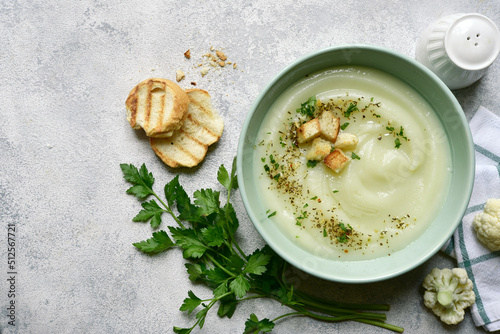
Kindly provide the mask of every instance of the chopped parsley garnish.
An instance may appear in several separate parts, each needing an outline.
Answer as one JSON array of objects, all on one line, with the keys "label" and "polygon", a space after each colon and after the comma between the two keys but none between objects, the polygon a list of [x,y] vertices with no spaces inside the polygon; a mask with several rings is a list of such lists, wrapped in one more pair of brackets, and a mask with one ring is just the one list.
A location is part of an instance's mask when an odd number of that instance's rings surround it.
[{"label": "chopped parsley garnish", "polygon": [[352,152],[351,157],[351,158],[356,160],[360,160],[360,158],[356,153]]},{"label": "chopped parsley garnish", "polygon": [[306,167],[313,168],[317,165],[319,161],[313,160],[308,160],[306,165],[308,166]]},{"label": "chopped parsley garnish", "polygon": [[347,243],[347,242],[349,238],[348,236],[352,233],[352,227],[349,223],[347,226],[347,228],[344,223],[342,223],[342,222],[338,224],[339,228],[341,229],[343,233],[339,236],[337,236],[337,240],[341,243]]},{"label": "chopped parsley garnish", "polygon": [[395,148],[400,148],[401,144],[401,142],[399,138],[395,138]]},{"label": "chopped parsley garnish", "polygon": [[275,216],[277,213],[277,211],[275,211],[271,213],[267,216],[269,218]]},{"label": "chopped parsley garnish", "polygon": [[314,112],[315,114],[317,99],[316,101],[316,96],[311,96],[306,102],[302,103],[300,108],[296,109],[297,112],[305,116],[312,117],[310,118],[314,117]]},{"label": "chopped parsley garnish", "polygon": [[387,130],[391,133],[396,137],[394,143],[395,141],[395,148],[400,148],[401,144],[402,144],[400,138],[402,138],[407,141],[408,141],[408,139],[405,135],[403,126],[401,126],[399,132],[395,132],[395,127],[391,126],[386,126],[386,130]]},{"label": "chopped parsley garnish", "polygon": [[346,243],[348,240],[347,235],[345,234],[342,235],[337,237],[337,240],[341,243]]},{"label": "chopped parsley garnish", "polygon": [[346,123],[344,123],[339,127],[343,130],[345,130],[350,123],[348,122],[344,122]]},{"label": "chopped parsley garnish", "polygon": [[356,103],[351,102],[349,106],[345,112],[344,113],[344,117],[349,118],[352,112],[356,111],[360,111],[359,110]]},{"label": "chopped parsley garnish", "polygon": [[402,126],[400,128],[400,133],[399,131],[398,136],[402,137],[403,139],[408,140],[406,136],[404,136],[404,130]]}]

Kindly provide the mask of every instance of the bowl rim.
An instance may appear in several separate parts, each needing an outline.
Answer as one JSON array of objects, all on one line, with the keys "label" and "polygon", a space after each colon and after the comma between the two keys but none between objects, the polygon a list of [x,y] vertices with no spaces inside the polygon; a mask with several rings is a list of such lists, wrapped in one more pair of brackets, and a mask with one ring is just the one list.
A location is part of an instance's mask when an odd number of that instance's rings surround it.
[{"label": "bowl rim", "polygon": [[[416,60],[389,48],[365,44],[342,44],[317,50],[299,57],[279,71],[265,86],[258,94],[245,118],[238,143],[236,164],[237,168],[237,175],[240,193],[245,209],[253,225],[264,240],[276,253],[293,266],[309,274],[326,280],[344,283],[370,283],[385,280],[399,276],[421,265],[437,253],[449,240],[460,223],[467,209],[473,189],[475,170],[475,152],[471,133],[467,120],[459,103],[451,91],[437,75]],[[461,189],[464,193],[462,202],[457,205],[456,221],[442,240],[426,250],[424,254],[410,264],[397,270],[393,270],[377,276],[357,277],[339,277],[302,265],[292,258],[288,254],[277,249],[259,223],[255,223],[260,220],[253,211],[247,193],[243,172],[243,151],[246,144],[245,138],[254,115],[268,91],[292,70],[309,59],[328,53],[341,51],[346,49],[360,51],[369,51],[387,54],[400,59],[421,71],[443,90],[456,110],[460,111],[457,115],[460,121],[460,125],[464,127],[466,137],[467,147],[462,148],[470,159],[465,167],[470,173],[465,185],[467,189]],[[338,263],[358,263],[375,262],[388,256],[368,260],[341,261],[329,260]]]}]

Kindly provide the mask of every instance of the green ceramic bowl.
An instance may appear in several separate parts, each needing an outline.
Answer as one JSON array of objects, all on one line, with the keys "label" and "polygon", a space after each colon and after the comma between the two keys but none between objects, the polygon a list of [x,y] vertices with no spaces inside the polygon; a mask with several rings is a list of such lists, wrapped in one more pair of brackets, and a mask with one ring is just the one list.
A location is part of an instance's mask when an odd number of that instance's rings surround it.
[{"label": "green ceramic bowl", "polygon": [[[452,93],[441,80],[425,67],[411,58],[384,48],[365,45],[346,45],[332,47],[318,51],[300,58],[282,70],[264,89],[256,99],[244,123],[238,145],[237,168],[240,192],[247,212],[256,229],[271,248],[292,265],[310,274],[327,280],[350,283],[362,283],[379,281],[400,275],[418,266],[437,253],[454,232],[461,220],[469,202],[474,179],[475,163],[473,142],[468,124],[461,107]],[[291,85],[307,75],[324,69],[343,65],[355,65],[375,68],[398,78],[414,88],[430,105],[438,117],[446,133],[451,154],[453,170],[446,200],[429,227],[417,240],[391,255],[370,260],[352,261],[327,259],[316,256],[300,247],[267,218],[266,210],[260,202],[257,181],[253,166],[253,151],[259,129],[264,118],[270,107],[278,96]]]}]

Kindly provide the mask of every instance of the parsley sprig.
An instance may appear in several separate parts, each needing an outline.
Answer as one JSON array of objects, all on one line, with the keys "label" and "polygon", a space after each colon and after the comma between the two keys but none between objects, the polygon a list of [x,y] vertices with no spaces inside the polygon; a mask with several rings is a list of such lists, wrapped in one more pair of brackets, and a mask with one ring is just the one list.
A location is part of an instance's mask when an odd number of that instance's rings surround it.
[{"label": "parsley sprig", "polygon": [[[250,254],[246,254],[237,243],[236,234],[239,224],[235,210],[230,201],[232,191],[238,188],[234,159],[230,174],[222,164],[218,170],[217,179],[226,191],[225,204],[221,203],[221,192],[213,189],[203,189],[193,192],[193,202],[179,182],[180,177],[176,176],[164,186],[164,200],[153,190],[154,178],[144,164],[139,168],[129,164],[120,164],[125,180],[133,185],[126,192],[141,200],[142,210],[132,219],[137,222],[149,222],[154,231],[151,238],[133,244],[136,248],[144,253],[153,255],[177,247],[182,250],[189,279],[194,282],[202,283],[213,290],[213,296],[201,298],[190,290],[179,309],[190,314],[195,313],[195,320],[193,326],[187,328],[174,326],[173,331],[179,334],[190,334],[196,327],[203,328],[208,312],[216,307],[218,316],[231,318],[240,302],[255,298],[269,298],[289,307],[290,311],[272,320],[258,317],[252,313],[245,323],[244,333],[270,332],[275,326],[277,320],[291,316],[305,316],[324,321],[335,322],[352,320],[377,326],[402,333],[403,328],[385,323],[386,317],[384,313],[372,311],[388,311],[390,306],[383,304],[364,305],[356,304],[348,304],[319,301],[295,290],[293,284],[287,281],[285,273],[290,266],[268,246],[256,250]],[[173,219],[177,226],[167,226],[168,231],[159,229],[165,213]]]}]

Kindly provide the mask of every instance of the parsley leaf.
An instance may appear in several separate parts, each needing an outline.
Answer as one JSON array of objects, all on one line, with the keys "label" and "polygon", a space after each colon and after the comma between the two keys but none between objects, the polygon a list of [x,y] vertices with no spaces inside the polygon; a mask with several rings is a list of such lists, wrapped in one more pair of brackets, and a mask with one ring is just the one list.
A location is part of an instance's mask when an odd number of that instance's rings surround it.
[{"label": "parsley leaf", "polygon": [[238,186],[236,174],[236,159],[233,159],[231,176],[227,171],[223,164],[219,168],[217,176],[218,181],[225,187],[228,192],[232,189],[237,189]]},{"label": "parsley leaf", "polygon": [[152,200],[148,202],[143,202],[141,205],[143,208],[132,220],[136,222],[145,222],[150,221],[151,227],[154,229],[158,228],[162,221],[161,217],[164,210],[159,206],[155,200]]},{"label": "parsley leaf", "polygon": [[239,274],[235,279],[230,282],[229,286],[230,290],[234,292],[237,298],[241,298],[244,297],[249,290],[251,286],[250,282],[248,280],[243,274]]},{"label": "parsley leaf", "polygon": [[190,289],[188,292],[188,298],[184,299],[183,303],[180,308],[180,311],[187,311],[189,315],[191,313],[201,304],[202,300],[195,295]]},{"label": "parsley leaf", "polygon": [[269,254],[265,254],[260,252],[261,251],[255,251],[250,257],[244,269],[244,273],[248,273],[257,275],[261,275],[263,273],[267,270],[266,266],[269,262],[271,258]]},{"label": "parsley leaf", "polygon": [[273,322],[266,318],[261,320],[258,319],[256,315],[252,313],[245,323],[245,329],[244,334],[256,333],[265,332],[263,333],[271,332],[273,329],[275,325]]},{"label": "parsley leaf", "polygon": [[231,318],[235,311],[238,302],[235,297],[231,294],[222,298],[219,300],[220,304],[219,308],[217,312],[218,316],[221,317],[227,316],[225,317]]},{"label": "parsley leaf", "polygon": [[185,266],[189,275],[189,278],[191,281],[195,281],[201,278],[204,274],[204,268],[198,263],[186,263]]},{"label": "parsley leaf", "polygon": [[202,189],[194,192],[195,203],[199,208],[198,213],[199,213],[205,216],[218,212],[220,205],[219,196],[220,192],[209,189]]},{"label": "parsley leaf", "polygon": [[229,291],[228,289],[227,282],[223,282],[213,290],[213,294],[215,298],[216,298],[220,297],[224,295]]},{"label": "parsley leaf", "polygon": [[169,208],[175,207],[174,206],[174,204],[176,200],[176,194],[177,190],[181,188],[180,184],[179,183],[179,176],[177,175],[169,182],[165,185],[164,190],[165,197],[167,201]]},{"label": "parsley leaf", "polygon": [[192,332],[193,328],[183,328],[175,326],[173,328],[174,333],[179,334],[188,334]]},{"label": "parsley leaf", "polygon": [[192,204],[190,198],[185,191],[182,186],[179,185],[175,187],[175,197],[177,205],[177,209],[180,213],[178,217],[180,220],[184,220],[192,222],[204,222],[202,212],[200,208]]},{"label": "parsley leaf", "polygon": [[180,247],[184,250],[183,254],[185,258],[200,258],[205,252],[208,248],[199,238],[196,234],[193,229],[185,229],[177,228],[169,226],[169,230],[172,236],[176,242],[176,245]]},{"label": "parsley leaf", "polygon": [[145,199],[150,195],[154,194],[152,187],[154,183],[154,179],[153,175],[149,172],[144,163],[139,170],[131,164],[120,164],[125,180],[133,184],[133,186],[127,190],[127,194],[131,194],[141,199]]},{"label": "parsley leaf", "polygon": [[132,244],[141,251],[148,254],[154,254],[159,253],[173,246],[174,246],[174,242],[171,240],[166,232],[162,230],[154,232],[152,237],[146,240]]},{"label": "parsley leaf", "polygon": [[224,233],[223,229],[219,226],[211,226],[204,228],[201,230],[201,234],[209,246],[216,247],[220,247],[224,242]]}]

